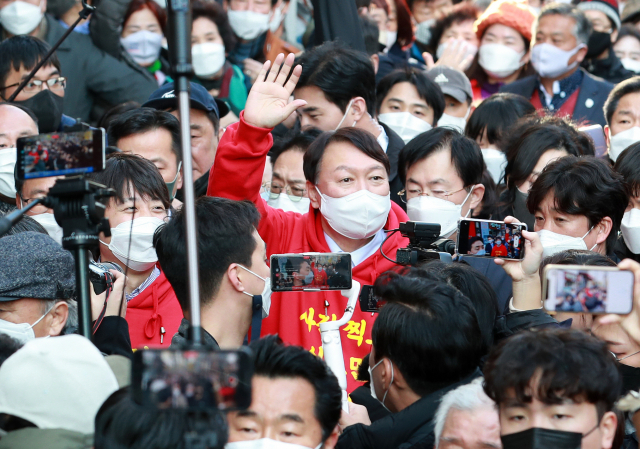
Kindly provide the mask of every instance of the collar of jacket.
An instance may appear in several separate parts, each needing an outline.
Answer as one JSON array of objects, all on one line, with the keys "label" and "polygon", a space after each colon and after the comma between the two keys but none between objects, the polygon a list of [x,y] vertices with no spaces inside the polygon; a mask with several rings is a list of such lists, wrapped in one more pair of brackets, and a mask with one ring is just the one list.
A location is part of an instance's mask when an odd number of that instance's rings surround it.
[{"label": "collar of jacket", "polygon": [[[178,342],[186,344],[189,340],[189,331],[191,326],[189,321],[183,317],[178,330],[178,335],[184,340]],[[204,346],[209,347],[216,349],[220,349],[219,345],[213,336],[209,333],[203,328],[201,328],[202,332],[202,338]]]}]

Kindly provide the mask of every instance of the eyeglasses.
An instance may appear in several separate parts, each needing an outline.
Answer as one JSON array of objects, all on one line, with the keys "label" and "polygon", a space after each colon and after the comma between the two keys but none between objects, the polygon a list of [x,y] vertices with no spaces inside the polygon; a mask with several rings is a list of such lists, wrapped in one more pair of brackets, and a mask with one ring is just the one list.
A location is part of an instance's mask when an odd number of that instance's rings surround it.
[{"label": "eyeglasses", "polygon": [[[449,200],[450,196],[459,192],[466,189],[464,187],[460,189],[452,192],[449,191],[435,190],[430,191],[430,193],[421,191],[420,189],[412,189],[407,192],[405,188],[398,192],[398,195],[405,204],[409,199],[420,196],[432,196],[440,199]],[[409,194],[412,198],[407,198]]]},{"label": "eyeglasses", "polygon": [[[42,204],[38,204],[31,209],[31,212],[45,213],[48,208],[46,206]],[[45,196],[44,194],[43,196],[32,198],[27,199],[20,196],[21,202],[23,203],[23,207],[25,207],[35,200],[44,198]]]},{"label": "eyeglasses", "polygon": [[303,198],[307,191],[307,188],[301,188],[297,186],[291,186],[287,185],[285,186],[278,182],[267,182],[262,185],[262,192],[268,192],[271,199],[277,199],[281,193],[285,193],[290,196],[291,200],[295,202],[299,201]]},{"label": "eyeglasses", "polygon": [[[63,91],[66,86],[66,78],[62,76],[50,78],[44,81],[35,79],[30,80],[24,87],[23,91],[29,93],[33,93],[42,91],[42,87],[45,82],[49,89],[53,91]],[[3,87],[1,90],[5,90],[12,87],[19,86],[21,83],[16,83],[11,85]]]}]

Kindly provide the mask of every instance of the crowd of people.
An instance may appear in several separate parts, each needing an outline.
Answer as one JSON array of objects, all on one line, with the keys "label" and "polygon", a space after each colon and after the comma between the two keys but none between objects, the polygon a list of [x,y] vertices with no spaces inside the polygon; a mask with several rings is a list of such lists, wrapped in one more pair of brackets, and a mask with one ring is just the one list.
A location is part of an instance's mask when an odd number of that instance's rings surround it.
[{"label": "crowd of people", "polygon": [[[165,0],[91,0],[95,9],[87,19],[79,16],[88,6],[74,0],[0,0],[0,218],[25,207],[25,215],[0,236],[0,448],[227,448],[632,449],[638,447],[640,396],[640,0],[317,0],[190,0],[192,74],[189,83],[190,154],[183,149],[167,5]],[[82,178],[111,191],[94,206],[66,207],[40,202],[56,184],[67,185],[73,165],[93,165]],[[586,272],[589,267],[617,268],[635,280],[630,314],[606,314],[608,305],[620,303],[606,281]],[[92,272],[107,289],[91,287],[88,301],[76,287],[86,270],[70,251],[87,229],[86,221],[104,217],[89,242]],[[195,217],[200,327],[193,325],[187,253],[188,217]],[[543,278],[546,265],[580,265],[585,271],[563,273],[553,310],[544,310]],[[468,248],[440,258],[435,249],[455,248],[461,218],[479,219],[463,233]],[[409,221],[431,224],[430,243],[399,231]],[[185,208],[186,179],[192,179],[196,210]],[[21,171],[57,171],[54,176],[25,177]],[[408,252],[422,255],[404,267],[398,259]],[[343,358],[328,351],[338,335]],[[360,287],[356,308],[345,290]],[[76,139],[62,156],[55,145]],[[334,334],[320,333],[330,322],[338,322]],[[19,154],[18,139],[33,142]],[[90,198],[73,192],[75,205]],[[49,50],[73,27],[54,52]]]}]

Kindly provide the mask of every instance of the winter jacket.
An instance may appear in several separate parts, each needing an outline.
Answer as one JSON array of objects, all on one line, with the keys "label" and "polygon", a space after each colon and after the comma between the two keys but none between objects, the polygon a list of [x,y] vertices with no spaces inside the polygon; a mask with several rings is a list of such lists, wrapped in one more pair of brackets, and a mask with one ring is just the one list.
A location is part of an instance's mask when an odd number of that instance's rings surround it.
[{"label": "winter jacket", "polygon": [[[274,141],[269,130],[253,127],[245,122],[242,113],[239,122],[229,126],[221,139],[209,178],[208,195],[240,200],[248,199],[256,205],[261,215],[258,232],[266,243],[268,254],[315,252],[327,253],[331,252],[325,238],[319,211],[311,207],[307,215],[271,208],[260,196],[262,177],[266,156]],[[262,335],[278,333],[285,342],[302,346],[319,356],[323,354],[318,323],[339,319],[343,316],[347,300],[339,291],[326,292],[297,292],[273,293],[269,317],[263,320]],[[375,317],[370,313],[363,313],[357,306],[353,317],[341,330],[343,352],[348,382],[348,392],[360,385],[356,380],[358,367],[363,357],[371,351],[371,330]],[[363,285],[372,285],[379,275],[396,266],[377,251],[353,269],[353,278]],[[400,223],[409,220],[399,205],[393,203],[384,229],[397,229]],[[398,248],[407,246],[409,240],[396,233],[387,240],[383,247],[385,254],[393,259]]]}]

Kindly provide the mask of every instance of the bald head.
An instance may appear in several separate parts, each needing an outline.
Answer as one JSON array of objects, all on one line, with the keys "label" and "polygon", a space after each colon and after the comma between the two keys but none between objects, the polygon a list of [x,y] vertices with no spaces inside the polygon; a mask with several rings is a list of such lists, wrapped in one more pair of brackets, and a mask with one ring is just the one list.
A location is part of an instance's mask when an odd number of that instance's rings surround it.
[{"label": "bald head", "polygon": [[38,134],[38,127],[36,123],[26,112],[15,106],[10,104],[0,104],[0,149],[15,147],[17,139],[20,137],[30,136]]}]

